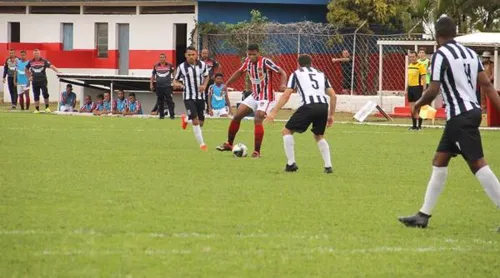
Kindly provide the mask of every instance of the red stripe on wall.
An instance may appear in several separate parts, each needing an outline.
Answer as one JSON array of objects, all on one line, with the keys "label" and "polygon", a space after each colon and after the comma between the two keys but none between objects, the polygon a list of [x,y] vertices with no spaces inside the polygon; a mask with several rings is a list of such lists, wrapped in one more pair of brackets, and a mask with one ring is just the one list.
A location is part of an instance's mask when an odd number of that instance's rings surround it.
[{"label": "red stripe on wall", "polygon": [[[41,56],[48,60],[58,68],[85,68],[108,69],[118,69],[119,65],[119,54],[117,50],[108,50],[108,58],[98,58],[96,49],[74,49],[70,51],[62,51],[62,43],[0,43],[0,59],[8,58],[9,53],[8,49],[16,49],[16,56],[20,56],[20,50],[27,50],[28,59],[33,58],[32,50],[40,48]],[[152,69],[154,64],[158,62],[160,53],[164,53],[167,57],[167,61],[175,64],[175,50],[129,50],[129,69]]]}]

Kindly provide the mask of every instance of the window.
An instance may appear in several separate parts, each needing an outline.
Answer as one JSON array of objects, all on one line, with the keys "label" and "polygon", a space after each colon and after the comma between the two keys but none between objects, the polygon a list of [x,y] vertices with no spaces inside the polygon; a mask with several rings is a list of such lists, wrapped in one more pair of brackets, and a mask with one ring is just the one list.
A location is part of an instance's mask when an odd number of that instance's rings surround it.
[{"label": "window", "polygon": [[95,34],[96,42],[97,56],[101,58],[107,58],[108,56],[108,23],[96,23],[95,26]]},{"label": "window", "polygon": [[180,5],[176,6],[175,5],[171,6],[141,6],[140,9],[140,14],[194,14],[195,12],[195,6],[191,5]]},{"label": "window", "polygon": [[137,10],[136,6],[84,6],[83,9],[83,14],[136,14]]},{"label": "window", "polygon": [[20,41],[20,23],[18,22],[9,22],[8,25],[8,30],[9,42],[15,43],[19,43]]},{"label": "window", "polygon": [[30,14],[80,14],[80,6],[30,6],[29,9]]},{"label": "window", "polygon": [[26,6],[0,6],[0,14],[26,14]]},{"label": "window", "polygon": [[63,50],[65,51],[69,51],[73,50],[73,23],[62,23],[62,36]]}]

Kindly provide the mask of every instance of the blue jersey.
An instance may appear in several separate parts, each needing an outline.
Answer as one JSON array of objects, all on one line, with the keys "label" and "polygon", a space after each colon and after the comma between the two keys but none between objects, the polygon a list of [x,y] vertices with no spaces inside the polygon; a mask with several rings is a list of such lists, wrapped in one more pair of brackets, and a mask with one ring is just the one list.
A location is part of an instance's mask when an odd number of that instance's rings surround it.
[{"label": "blue jersey", "polygon": [[94,109],[94,103],[92,102],[90,103],[84,103],[81,108],[80,111],[80,112],[87,111],[93,111]]},{"label": "blue jersey", "polygon": [[226,98],[225,94],[222,90],[222,84],[221,87],[220,87],[215,84],[213,84],[210,88],[209,90],[211,94],[211,103],[212,109],[218,110],[226,107]]},{"label": "blue jersey", "polygon": [[137,101],[133,102],[129,102],[128,104],[128,108],[129,112],[138,112],[138,114],[142,114],[142,108],[140,103],[138,102],[140,101]]},{"label": "blue jersey", "polygon": [[118,97],[116,100],[115,98],[113,105],[113,109],[118,111],[119,112],[124,112],[127,106],[128,102],[129,101],[125,98],[122,100],[121,101]]},{"label": "blue jersey", "polygon": [[26,75],[26,67],[29,62],[28,60],[25,61],[19,60],[17,62],[17,84],[20,85],[28,85],[29,83],[29,81]]},{"label": "blue jersey", "polygon": [[103,109],[107,111],[111,111],[111,101],[104,101],[103,104]]},{"label": "blue jersey", "polygon": [[76,104],[76,94],[73,92],[68,93],[65,91],[61,93],[61,97],[60,104],[61,106],[66,105],[70,105],[72,106],[75,102]]},{"label": "blue jersey", "polygon": [[101,111],[103,111],[104,107],[103,103],[95,103],[94,110]]}]

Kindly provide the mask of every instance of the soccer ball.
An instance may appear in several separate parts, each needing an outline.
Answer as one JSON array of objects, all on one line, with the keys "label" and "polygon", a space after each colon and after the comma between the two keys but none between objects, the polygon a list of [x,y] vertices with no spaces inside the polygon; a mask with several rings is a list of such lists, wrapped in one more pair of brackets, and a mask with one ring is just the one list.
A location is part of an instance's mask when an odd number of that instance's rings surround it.
[{"label": "soccer ball", "polygon": [[248,148],[243,144],[242,143],[238,143],[233,147],[232,152],[235,157],[246,157],[248,153]]}]

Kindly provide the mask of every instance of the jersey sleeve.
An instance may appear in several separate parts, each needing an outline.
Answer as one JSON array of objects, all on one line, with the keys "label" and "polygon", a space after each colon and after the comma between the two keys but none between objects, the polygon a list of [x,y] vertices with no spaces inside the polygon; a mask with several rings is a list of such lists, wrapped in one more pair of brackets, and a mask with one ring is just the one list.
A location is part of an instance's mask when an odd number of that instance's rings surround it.
[{"label": "jersey sleeve", "polygon": [[142,107],[140,102],[136,100],[136,110],[134,111],[139,112],[143,111],[142,110]]},{"label": "jersey sleeve", "polygon": [[155,65],[152,70],[152,74],[153,76],[156,75],[156,65]]},{"label": "jersey sleeve", "polygon": [[203,74],[201,74],[205,77],[209,76],[209,72],[207,64],[204,63]]},{"label": "jersey sleeve", "polygon": [[278,73],[280,71],[280,67],[276,65],[273,61],[267,58],[265,58],[264,63],[265,67],[268,69],[269,69],[274,72]]},{"label": "jersey sleeve", "polygon": [[45,60],[44,63],[45,67],[49,68],[52,64],[47,60]]},{"label": "jersey sleeve", "polygon": [[483,70],[484,72],[484,68],[483,64],[480,59],[478,55],[476,54],[478,65],[478,73],[482,72]]},{"label": "jersey sleeve", "polygon": [[287,87],[288,88],[296,90],[297,88],[297,77],[296,73],[293,73],[289,78],[288,82]]},{"label": "jersey sleeve", "polygon": [[214,84],[212,84],[211,86],[210,84],[208,91],[208,95],[212,95],[213,94],[213,90]]},{"label": "jersey sleeve", "polygon": [[249,58],[246,58],[242,65],[241,66],[238,70],[239,72],[243,72],[243,73],[247,71],[249,60],[250,62]]},{"label": "jersey sleeve", "polygon": [[29,62],[27,63],[25,68],[28,69],[31,67],[31,61],[27,61]]},{"label": "jersey sleeve", "polygon": [[175,76],[175,80],[180,81],[182,80],[183,76],[180,66],[177,69],[176,75]]},{"label": "jersey sleeve", "polygon": [[438,51],[433,55],[432,62],[431,61],[432,66],[431,73],[432,73],[431,77],[431,81],[437,82],[441,82],[443,81],[444,73],[446,70],[449,64],[446,58],[442,53]]}]

